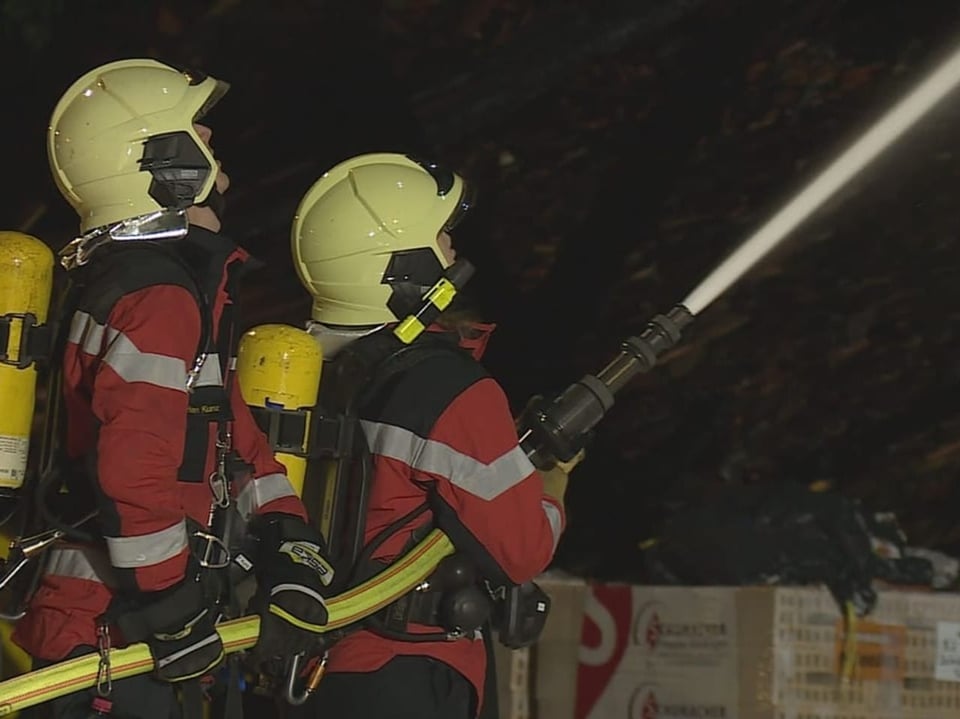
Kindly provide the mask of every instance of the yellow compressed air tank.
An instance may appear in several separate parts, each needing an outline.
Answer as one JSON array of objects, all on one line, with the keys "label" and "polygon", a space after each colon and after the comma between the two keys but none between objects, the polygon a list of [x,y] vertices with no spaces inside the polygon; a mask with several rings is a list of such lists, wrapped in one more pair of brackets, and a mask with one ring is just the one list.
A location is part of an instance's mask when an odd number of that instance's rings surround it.
[{"label": "yellow compressed air tank", "polygon": [[322,353],[318,343],[307,331],[285,324],[266,324],[255,327],[244,334],[239,343],[237,359],[237,379],[244,401],[251,409],[258,424],[267,435],[277,458],[287,469],[288,477],[298,494],[302,496],[306,468],[311,414],[317,402],[322,368]]},{"label": "yellow compressed air tank", "polygon": [[54,259],[51,249],[37,238],[20,232],[0,231],[0,374],[0,494],[14,494],[23,484],[27,463],[31,430],[34,419],[37,370],[27,357],[20,357],[20,347],[24,329],[31,324],[40,325],[46,323],[51,297]]}]

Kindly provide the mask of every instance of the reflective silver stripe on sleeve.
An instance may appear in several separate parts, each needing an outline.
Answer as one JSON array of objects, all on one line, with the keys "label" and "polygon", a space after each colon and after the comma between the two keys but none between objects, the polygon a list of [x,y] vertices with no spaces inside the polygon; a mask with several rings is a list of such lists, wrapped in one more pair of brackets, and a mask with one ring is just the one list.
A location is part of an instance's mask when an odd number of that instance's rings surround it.
[{"label": "reflective silver stripe on sleeve", "polygon": [[112,565],[118,568],[135,568],[155,565],[175,557],[187,548],[187,532],[185,520],[181,521],[163,530],[143,535],[123,537],[105,537]]},{"label": "reflective silver stripe on sleeve", "polygon": [[391,458],[406,463],[413,469],[447,478],[453,485],[482,499],[491,500],[520,483],[534,472],[534,467],[520,447],[516,446],[490,463],[486,464],[457,451],[446,444],[432,440],[425,439],[408,430],[392,425],[365,420],[361,422],[371,450],[375,454]]},{"label": "reflective silver stripe on sleeve", "polygon": [[110,340],[102,361],[112,368],[127,383],[140,382],[156,386],[186,392],[187,370],[185,362],[179,358],[146,352],[141,352],[124,333],[110,330],[117,333]]},{"label": "reflective silver stripe on sleeve", "polygon": [[[79,346],[84,353],[97,356],[106,347],[101,360],[112,368],[125,382],[141,382],[186,393],[187,367],[182,359],[154,353],[140,351],[127,335],[113,328],[97,323],[90,314],[77,311],[72,318],[68,340]],[[207,373],[207,384],[215,384],[210,379],[220,380],[220,370],[218,361],[208,362],[203,366]]]},{"label": "reflective silver stripe on sleeve", "polygon": [[541,504],[550,526],[553,537],[553,549],[555,551],[559,542],[562,530],[562,517],[559,509],[553,503],[543,500]]},{"label": "reflective silver stripe on sleeve", "polygon": [[57,547],[49,550],[45,571],[46,575],[86,580],[101,583],[107,586],[114,586],[115,584],[108,559],[102,552],[92,548],[64,547]]},{"label": "reflective silver stripe on sleeve", "polygon": [[77,310],[73,315],[68,336],[68,341],[79,346],[84,353],[94,355],[99,354],[102,348],[106,328],[95,321],[90,314]]},{"label": "reflective silver stripe on sleeve", "polygon": [[285,497],[296,496],[296,492],[285,474],[275,473],[248,480],[239,484],[237,496],[237,508],[244,520],[248,520],[256,511],[270,502]]}]

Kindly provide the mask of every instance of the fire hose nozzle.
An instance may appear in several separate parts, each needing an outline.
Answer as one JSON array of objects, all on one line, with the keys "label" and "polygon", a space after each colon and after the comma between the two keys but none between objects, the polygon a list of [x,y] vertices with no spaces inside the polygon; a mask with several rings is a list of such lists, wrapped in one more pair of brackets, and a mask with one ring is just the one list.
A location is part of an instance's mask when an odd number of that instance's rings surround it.
[{"label": "fire hose nozzle", "polygon": [[649,371],[663,354],[674,347],[680,339],[682,332],[693,320],[693,314],[681,303],[665,314],[654,316],[640,335],[626,338],[621,343],[620,353],[602,370],[595,375],[586,375],[551,401],[539,398],[530,404],[520,421],[520,443],[532,463],[541,470],[549,469],[558,461],[570,461],[584,445],[587,435],[613,406],[616,394],[638,374]]},{"label": "fire hose nozzle", "polygon": [[664,315],[656,315],[647,325],[641,334],[624,339],[621,344],[621,353],[596,376],[607,388],[612,395],[616,393],[639,373],[648,371],[654,367],[660,356],[674,347],[680,341],[682,332],[693,320],[693,316],[685,306],[677,305]]}]

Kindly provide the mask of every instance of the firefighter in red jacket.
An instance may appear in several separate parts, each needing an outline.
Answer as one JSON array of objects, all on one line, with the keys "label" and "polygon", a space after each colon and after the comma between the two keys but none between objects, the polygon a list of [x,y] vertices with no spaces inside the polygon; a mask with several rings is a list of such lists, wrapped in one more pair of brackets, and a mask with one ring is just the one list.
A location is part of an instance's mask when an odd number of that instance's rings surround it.
[{"label": "firefighter in red jacket", "polygon": [[63,94],[52,115],[47,149],[57,187],[79,215],[81,235],[60,253],[72,284],[62,358],[63,474],[74,510],[88,500],[97,517],[81,527],[94,541],[53,547],[26,616],[16,625],[15,641],[41,664],[136,641],[147,641],[156,664],[154,674],[99,683],[100,694],[78,693],[52,702],[56,719],[88,716],[92,706],[124,716],[164,719],[197,709],[199,678],[219,668],[225,652],[214,626],[228,608],[223,528],[232,524],[256,542],[251,555],[259,587],[252,603],[264,617],[257,652],[263,658],[284,657],[311,646],[316,637],[296,625],[325,623],[324,595],[332,574],[322,557],[319,536],[305,523],[305,510],[232,381],[237,281],[249,263],[249,255],[218,231],[228,181],[210,147],[211,131],[197,121],[228,89],[220,80],[144,58],[113,62],[86,73]]},{"label": "firefighter in red jacket", "polygon": [[[563,499],[570,467],[540,474],[522,452],[506,396],[500,386],[478,363],[493,326],[440,321],[425,334],[438,342],[449,336],[467,351],[442,353],[405,370],[359,408],[361,424],[372,457],[373,477],[364,534],[374,564],[384,565],[410,546],[425,526],[438,526],[474,563],[492,588],[528,581],[549,565],[565,523]],[[370,154],[349,159],[324,174],[301,200],[292,231],[292,249],[297,273],[314,299],[310,329],[322,346],[325,361],[336,361],[339,353],[394,326],[421,302],[421,297],[456,259],[450,233],[469,203],[466,185],[459,175],[399,154]],[[479,633],[423,641],[425,633],[437,634],[439,615],[428,603],[403,615],[399,627],[396,618],[348,636],[330,648],[326,675],[313,698],[291,716],[347,719],[414,718],[472,719],[481,708],[488,652]]]}]

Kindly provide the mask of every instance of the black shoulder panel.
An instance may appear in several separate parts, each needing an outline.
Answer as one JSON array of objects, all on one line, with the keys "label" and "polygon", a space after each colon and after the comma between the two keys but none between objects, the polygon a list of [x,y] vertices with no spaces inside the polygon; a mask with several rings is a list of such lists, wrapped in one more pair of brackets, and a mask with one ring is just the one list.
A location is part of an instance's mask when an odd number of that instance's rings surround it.
[{"label": "black shoulder panel", "polygon": [[407,429],[422,437],[429,434],[437,420],[457,396],[481,379],[488,376],[484,368],[465,351],[448,342],[425,337],[417,342],[424,342],[417,360],[387,379],[364,404],[360,413],[362,418],[389,424]]},{"label": "black shoulder panel", "polygon": [[175,252],[152,243],[143,242],[112,246],[101,250],[102,254],[87,266],[79,270],[76,280],[81,287],[78,309],[88,313],[100,324],[104,324],[117,301],[124,296],[142,289],[157,285],[176,285],[186,289],[200,302],[199,289],[195,278]]}]

